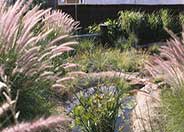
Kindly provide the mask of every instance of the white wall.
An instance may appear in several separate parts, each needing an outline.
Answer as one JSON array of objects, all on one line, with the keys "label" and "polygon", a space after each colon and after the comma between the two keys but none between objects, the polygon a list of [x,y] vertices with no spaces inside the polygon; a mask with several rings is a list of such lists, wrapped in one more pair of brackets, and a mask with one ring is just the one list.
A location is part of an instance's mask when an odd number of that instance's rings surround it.
[{"label": "white wall", "polygon": [[82,1],[86,4],[184,4],[184,0],[84,0]]}]

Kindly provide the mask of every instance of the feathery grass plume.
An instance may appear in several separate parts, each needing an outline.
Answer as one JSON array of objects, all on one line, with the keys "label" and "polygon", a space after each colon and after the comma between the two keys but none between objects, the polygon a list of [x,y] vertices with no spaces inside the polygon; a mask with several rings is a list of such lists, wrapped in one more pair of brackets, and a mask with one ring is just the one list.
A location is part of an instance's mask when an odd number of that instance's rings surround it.
[{"label": "feathery grass plume", "polygon": [[182,37],[180,38],[175,35],[170,31],[168,33],[172,36],[171,40],[167,41],[167,45],[162,47],[161,50],[161,56],[156,56],[152,58],[152,61],[147,64],[147,68],[151,74],[155,77],[161,75],[163,78],[171,87],[170,89],[163,89],[162,91],[161,97],[162,109],[163,119],[161,120],[164,125],[164,127],[165,131],[170,132],[176,131],[177,132],[183,132],[184,128],[183,130],[184,106],[183,102],[184,100],[184,32],[182,32]]},{"label": "feathery grass plume", "polygon": [[68,118],[63,117],[65,116],[53,116],[49,117],[47,119],[41,118],[38,120],[37,121],[21,123],[9,128],[5,128],[5,129],[1,131],[3,132],[37,132],[47,128],[51,128],[56,126],[58,124],[62,124],[72,121]]},{"label": "feathery grass plume", "polygon": [[5,101],[4,101],[0,107],[0,117],[4,115],[4,113],[5,113],[10,110],[13,117],[15,123],[19,122],[18,121],[19,112],[16,112],[16,104],[18,99],[19,91],[17,91],[17,94],[14,100],[13,99],[11,92],[11,91],[10,87],[6,84],[4,83],[7,81],[7,77],[5,76],[4,75],[4,70],[2,66],[0,66],[0,72],[1,76],[0,77],[2,78],[0,78],[3,82],[0,81],[0,92],[2,95],[1,99],[2,98],[4,98]]},{"label": "feathery grass plume", "polygon": [[[8,86],[8,90],[4,92],[7,100],[16,97],[15,93],[20,90],[32,88],[37,84],[44,81],[49,83],[46,87],[52,88],[56,87],[61,89],[64,87],[61,80],[64,79],[64,75],[59,73],[64,69],[63,64],[55,64],[54,60],[61,56],[63,53],[68,52],[74,50],[71,45],[75,45],[79,43],[69,40],[70,33],[77,28],[79,22],[76,22],[68,15],[59,11],[52,11],[49,9],[44,10],[39,8],[39,6],[35,6],[30,9],[29,7],[31,6],[32,0],[28,0],[27,2],[23,0],[17,0],[15,4],[10,6],[5,2],[0,3],[0,81]],[[16,104],[11,109],[13,115],[17,120],[18,116],[18,113],[16,113]],[[56,31],[56,29],[60,30],[65,33],[58,33],[57,35],[53,35]],[[49,122],[48,125],[54,121],[49,121],[54,118],[48,118],[45,123]],[[60,118],[55,118],[55,121],[60,121]],[[39,122],[43,125],[44,120]],[[26,94],[21,92],[19,93]],[[17,97],[15,100],[17,101]]]},{"label": "feathery grass plume", "polygon": [[44,21],[45,23],[45,28],[49,29],[53,29],[60,34],[69,34],[74,31],[78,29],[79,23],[79,22],[73,20],[73,18],[69,15],[61,11],[57,10],[58,11],[52,11],[46,14],[45,17]]},{"label": "feathery grass plume", "polygon": [[0,116],[1,116],[10,109],[11,105],[15,104],[15,101],[12,101],[11,104],[7,103],[2,104],[0,107]]},{"label": "feathery grass plume", "polygon": [[[10,108],[16,103],[15,99],[13,102],[10,97],[7,97],[8,95],[4,93],[5,97],[6,95],[7,101],[2,103],[0,107],[0,116],[1,116],[6,112],[9,110],[10,110]],[[8,93],[7,85],[4,83],[0,81],[0,92],[4,91],[5,88]]]},{"label": "feathery grass plume", "polygon": [[[43,73],[46,80],[48,76],[53,76],[56,80],[61,78],[55,74],[44,74],[45,72],[50,73],[53,68],[57,69],[59,68],[52,65],[52,60],[59,56],[65,52],[70,52],[68,51],[75,50],[70,46],[77,44],[77,42],[66,42],[62,44],[58,44],[61,40],[66,39],[69,35],[62,35],[57,36],[51,40],[47,40],[49,41],[47,45],[39,45],[39,43],[44,42],[53,30],[57,29],[61,30],[61,29],[65,30],[65,34],[67,34],[77,27],[78,22],[76,22],[68,15],[59,11],[51,11],[50,9],[44,10],[40,10],[38,5],[29,10],[29,7],[31,3],[31,0],[26,3],[22,0],[18,0],[14,5],[7,8],[6,10],[4,5],[0,11],[1,14],[0,19],[1,23],[0,24],[0,49],[1,53],[0,55],[1,59],[1,63],[6,65],[12,62],[9,66],[11,70],[8,76],[16,76],[17,72],[23,74],[27,76],[31,76],[38,75],[37,79],[42,78],[43,80]],[[40,24],[44,27],[35,35],[33,31],[35,27]],[[46,66],[47,67],[47,71],[43,68]],[[47,26],[49,29],[48,31]]]},{"label": "feathery grass plume", "polygon": [[167,32],[172,36],[172,39],[168,41],[167,40],[167,45],[161,47],[160,52],[161,52],[160,56],[154,56],[151,61],[147,63],[146,67],[151,74],[155,77],[161,75],[163,76],[167,83],[174,87],[181,88],[184,83],[184,61],[183,63],[184,57],[184,33],[182,33],[182,37],[181,39],[179,38],[170,31]]}]

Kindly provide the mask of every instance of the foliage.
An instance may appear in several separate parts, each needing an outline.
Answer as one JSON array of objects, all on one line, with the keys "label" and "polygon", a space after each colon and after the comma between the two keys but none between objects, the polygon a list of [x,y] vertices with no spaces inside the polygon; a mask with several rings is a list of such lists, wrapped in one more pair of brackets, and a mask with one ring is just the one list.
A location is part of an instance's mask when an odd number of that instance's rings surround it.
[{"label": "foliage", "polygon": [[48,88],[47,83],[44,82],[34,83],[35,86],[30,87],[26,90],[21,90],[19,94],[19,99],[17,103],[16,109],[21,113],[19,116],[19,120],[30,120],[36,116],[36,117],[40,117],[44,115],[47,116],[48,116],[52,114],[53,107],[56,105],[52,103],[54,102],[49,101],[49,96],[53,96],[54,92],[52,91]]},{"label": "foliage", "polygon": [[100,31],[100,25],[96,24],[94,24],[90,26],[89,25],[87,29],[89,33],[99,33]]},{"label": "foliage", "polygon": [[[123,45],[126,41],[123,44],[122,42],[126,39],[121,37],[123,37],[123,33],[120,27],[120,25],[118,21],[117,20],[107,19],[104,23],[103,21],[103,25],[106,25],[107,27],[107,31],[104,35],[103,33],[104,36],[103,36],[105,40],[105,44],[104,42],[103,46],[108,47],[118,47],[118,46],[120,47],[122,43]],[[100,28],[100,26],[101,24],[98,25],[96,24],[93,25],[88,27],[89,33],[101,33]]]},{"label": "foliage", "polygon": [[[156,42],[160,41],[164,41],[169,38],[169,34],[165,31],[165,28],[167,28],[178,34],[181,32],[182,18],[182,13],[180,13],[179,17],[178,14],[174,12],[176,11],[166,9],[162,9],[162,10],[150,13],[143,12],[137,11],[123,11],[119,12],[119,18],[118,20],[114,19],[116,20],[107,19],[103,24],[107,25],[107,32],[105,35],[105,46],[112,47],[116,47],[120,48],[128,47],[131,45],[135,46],[137,44],[142,44]],[[95,24],[93,25],[88,27],[89,33],[100,33],[100,25]],[[133,40],[132,38],[133,34],[135,39]],[[132,40],[134,41],[129,41]]]},{"label": "foliage", "polygon": [[[145,59],[147,58],[145,54],[140,53],[140,54],[135,50],[133,49],[121,52],[120,50],[116,49],[105,49],[99,46],[95,47],[97,48],[91,48],[93,49],[89,52],[90,51],[85,51],[79,52],[72,58],[70,58],[69,62],[73,63],[78,62],[78,64],[80,64],[82,69],[81,70],[85,72],[92,72],[109,71],[113,70],[118,71],[129,71],[127,72],[137,71],[142,67]],[[86,43],[80,43],[79,46],[84,44]],[[92,41],[91,44],[92,45],[94,45]],[[89,43],[87,44],[90,45]]]},{"label": "foliage", "polygon": [[146,15],[144,12],[138,12],[128,11],[124,11],[126,12],[122,12],[118,13],[120,14],[119,20],[121,25],[121,29],[125,32],[125,37],[126,35],[129,39],[129,37],[132,33],[135,34],[138,39],[139,42],[146,38],[147,37],[143,38],[147,33],[146,29],[147,31]]},{"label": "foliage", "polygon": [[113,84],[109,85],[108,86],[106,82],[104,85],[102,84],[98,86],[98,85],[93,89],[95,89],[95,93],[86,97],[81,93],[81,97],[78,97],[79,99],[80,104],[76,106],[73,110],[72,115],[74,116],[75,120],[75,126],[79,126],[82,131],[85,132],[105,132],[103,131],[112,132],[116,130],[117,130],[116,122],[119,114],[119,110],[120,112],[122,108],[122,100],[126,95],[126,90],[130,88],[129,87],[123,80],[116,80],[113,88]]},{"label": "foliage", "polygon": [[183,61],[182,63],[183,57],[183,52],[184,50],[183,41],[181,40],[170,31],[169,31],[173,38],[169,41],[168,41],[166,46],[162,46],[161,50],[160,48],[161,54],[161,56],[157,56],[153,57],[151,63],[148,63],[147,68],[152,75],[155,76],[155,77],[163,74],[165,81],[173,87],[177,88],[178,89],[173,89],[174,91],[181,88],[179,87],[183,85],[182,84],[184,78],[182,72],[183,74]]},{"label": "foliage", "polygon": [[161,16],[160,14],[163,24],[163,26],[171,30],[175,33],[180,33],[181,31],[181,24],[179,20],[179,16],[175,15],[173,11],[172,13],[172,10],[161,10],[160,12]]},{"label": "foliage", "polygon": [[136,46],[138,44],[138,40],[136,35],[134,34],[136,33],[130,33],[127,39],[120,37],[122,38],[120,38],[116,41],[115,42],[115,46],[116,48],[121,50],[122,51],[130,50],[131,48]]},{"label": "foliage", "polygon": [[182,26],[184,23],[184,15],[182,11],[179,15],[179,21],[181,24]]},{"label": "foliage", "polygon": [[155,13],[148,14],[146,15],[147,21],[147,31],[146,29],[147,34],[146,37],[145,37],[148,42],[151,40],[151,42],[163,41],[163,40],[167,39],[168,35],[167,37],[168,34],[165,31],[163,27],[164,26],[159,12],[153,12]]},{"label": "foliage", "polygon": [[93,39],[84,39],[80,41],[79,44],[79,46],[78,44],[76,48],[77,50],[76,49],[77,53],[79,53],[79,54],[85,51],[90,53],[94,51],[94,50],[97,45]]},{"label": "foliage", "polygon": [[149,13],[148,13],[137,11],[123,11],[118,14],[120,14],[119,21],[121,25],[121,29],[123,30],[124,34],[124,36],[129,36],[129,34],[133,32],[137,37],[139,42],[137,43],[141,44],[153,42],[166,40],[169,36],[165,29],[166,28],[173,30],[176,33],[180,33],[181,29],[181,23],[179,22],[179,18],[177,14],[174,14],[174,11],[164,9],[157,12]]},{"label": "foliage", "polygon": [[138,28],[142,25],[140,25],[141,23],[144,19],[144,13],[138,12],[128,11],[124,11],[126,12],[120,12],[120,19],[119,17],[120,21],[122,30],[124,30],[126,33],[135,32],[137,31],[137,27]]},{"label": "foliage", "polygon": [[172,93],[174,92],[170,89],[167,89],[169,88],[163,90],[162,93],[161,100],[162,98],[162,106],[163,106],[162,110],[162,114],[164,114],[165,120],[162,120],[165,126],[166,132],[171,132],[175,131],[179,132],[183,132],[184,126],[183,128],[184,109],[184,103],[183,105],[184,97],[184,90],[183,86],[177,93]]},{"label": "foliage", "polygon": [[170,132],[176,131],[178,132],[182,132],[183,130],[183,119],[184,113],[183,115],[183,110],[184,104],[183,106],[184,94],[184,77],[183,70],[184,66],[183,61],[184,57],[183,55],[184,51],[184,47],[183,42],[184,36],[181,37],[183,38],[179,38],[170,31],[168,31],[172,37],[172,39],[171,40],[167,42],[167,45],[162,47],[160,51],[161,51],[160,56],[156,56],[152,58],[152,61],[148,63],[146,67],[147,67],[148,71],[155,77],[162,76],[165,82],[169,85],[167,89],[163,90],[162,96],[163,111],[163,115],[164,113],[166,118],[165,125],[167,130],[165,131]]},{"label": "foliage", "polygon": [[152,55],[156,54],[160,54],[160,46],[157,44],[155,44],[151,46],[148,48],[148,53]]},{"label": "foliage", "polygon": [[106,26],[107,24],[107,31],[108,29],[107,36],[107,41],[106,39],[107,43],[107,46],[110,46],[115,47],[116,45],[116,41],[121,37],[122,33],[120,26],[117,20],[115,20],[107,19],[104,23]]},{"label": "foliage", "polygon": [[169,28],[172,22],[172,19],[171,12],[168,11],[170,10],[161,10],[161,17],[164,27],[165,27]]},{"label": "foliage", "polygon": [[[50,109],[49,94],[51,97],[51,90],[54,91],[61,90],[65,87],[63,84],[63,80],[69,80],[73,77],[64,78],[67,73],[67,68],[76,66],[70,63],[63,64],[64,61],[57,63],[57,59],[67,52],[73,50],[72,45],[76,45],[78,43],[68,38],[70,33],[77,28],[78,21],[77,23],[68,15],[59,11],[51,11],[50,9],[44,10],[39,9],[39,6],[35,6],[30,9],[31,1],[26,2],[22,0],[18,0],[13,6],[8,6],[6,2],[2,2],[0,5],[0,76],[0,104],[6,104],[1,106],[2,112],[1,118],[2,122],[1,126],[12,124],[16,124],[17,126],[3,130],[6,131],[19,131],[22,127],[26,131],[35,131],[51,124],[56,124],[63,121],[63,117],[53,118],[48,118],[48,120],[40,119],[34,126],[34,121],[31,126],[30,123],[17,124],[20,119],[21,120],[32,119],[43,114],[49,114]],[[55,29],[64,29],[61,32],[59,31]],[[54,26],[50,26],[51,21]]]}]

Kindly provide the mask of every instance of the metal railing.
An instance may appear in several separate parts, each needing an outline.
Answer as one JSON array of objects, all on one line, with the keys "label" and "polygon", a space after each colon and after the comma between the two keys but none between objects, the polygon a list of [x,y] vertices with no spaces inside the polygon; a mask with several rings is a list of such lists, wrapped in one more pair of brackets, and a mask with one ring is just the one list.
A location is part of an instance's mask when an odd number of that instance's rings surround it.
[{"label": "metal railing", "polygon": [[73,35],[72,38],[87,38],[96,37],[100,37],[101,35],[101,33],[94,33],[90,34],[85,34],[77,35]]},{"label": "metal railing", "polygon": [[105,40],[107,40],[108,26],[105,24],[100,24],[100,32],[98,33],[94,33],[82,34],[78,35],[74,35],[70,38],[76,39],[89,38],[96,38],[100,39],[101,43],[104,44],[108,41]]}]

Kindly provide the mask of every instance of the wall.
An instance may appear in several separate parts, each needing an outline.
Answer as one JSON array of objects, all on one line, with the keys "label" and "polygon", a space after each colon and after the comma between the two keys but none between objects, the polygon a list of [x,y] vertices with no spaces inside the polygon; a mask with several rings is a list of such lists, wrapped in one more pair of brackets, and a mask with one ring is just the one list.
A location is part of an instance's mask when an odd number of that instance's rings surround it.
[{"label": "wall", "polygon": [[108,18],[109,18],[113,19],[118,18],[118,12],[122,10],[138,10],[148,12],[153,12],[153,11],[167,8],[168,9],[172,9],[177,12],[176,13],[180,11],[184,11],[184,5],[82,5],[78,4],[80,5],[64,5],[58,6],[58,9],[62,9],[63,11],[68,13],[72,15],[76,20],[80,21],[81,25],[81,27],[86,27],[95,23],[99,23],[104,21]]},{"label": "wall", "polygon": [[150,4],[158,4],[156,5],[161,4],[184,4],[184,0],[84,0],[84,3],[89,4],[145,4],[149,5]]},{"label": "wall", "polygon": [[79,0],[64,0],[65,3],[79,3]]},{"label": "wall", "polygon": [[47,6],[52,8],[56,8],[58,3],[58,0],[47,0]]}]

